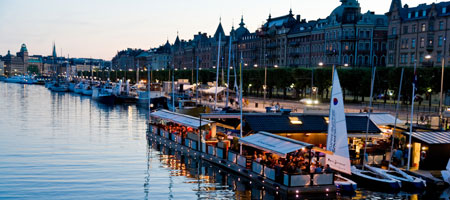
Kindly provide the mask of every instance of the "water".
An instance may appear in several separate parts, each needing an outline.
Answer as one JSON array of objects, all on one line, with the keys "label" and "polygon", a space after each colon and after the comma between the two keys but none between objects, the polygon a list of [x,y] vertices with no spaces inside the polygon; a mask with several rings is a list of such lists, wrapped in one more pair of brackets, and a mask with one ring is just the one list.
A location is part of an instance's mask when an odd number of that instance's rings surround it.
[{"label": "water", "polygon": [[[0,199],[252,199],[256,198],[273,199],[281,198],[271,191],[264,191],[245,180],[202,161],[192,158],[188,158],[147,141],[146,110],[140,110],[134,106],[106,106],[93,101],[88,97],[67,93],[52,93],[42,86],[13,84],[0,82]],[[377,198],[408,199],[422,198],[422,195],[393,194],[375,193],[362,190],[353,199]],[[342,199],[351,199],[352,197],[336,197]]]}]

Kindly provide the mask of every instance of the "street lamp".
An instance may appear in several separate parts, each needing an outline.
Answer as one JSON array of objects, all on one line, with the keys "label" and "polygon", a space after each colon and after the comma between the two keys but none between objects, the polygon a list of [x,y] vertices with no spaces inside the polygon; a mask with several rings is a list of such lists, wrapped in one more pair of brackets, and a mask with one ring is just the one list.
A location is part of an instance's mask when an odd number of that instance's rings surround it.
[{"label": "street lamp", "polygon": [[254,67],[257,68],[259,66],[256,64],[254,64]]},{"label": "street lamp", "polygon": [[426,54],[425,59],[430,60],[432,58],[431,55],[427,55]]},{"label": "street lamp", "polygon": [[344,67],[348,67],[350,65],[346,63],[345,62]]},{"label": "street lamp", "polygon": [[274,68],[278,68],[278,65],[274,65]]},{"label": "street lamp", "polygon": [[318,64],[321,68],[323,66],[323,62],[319,62]]}]

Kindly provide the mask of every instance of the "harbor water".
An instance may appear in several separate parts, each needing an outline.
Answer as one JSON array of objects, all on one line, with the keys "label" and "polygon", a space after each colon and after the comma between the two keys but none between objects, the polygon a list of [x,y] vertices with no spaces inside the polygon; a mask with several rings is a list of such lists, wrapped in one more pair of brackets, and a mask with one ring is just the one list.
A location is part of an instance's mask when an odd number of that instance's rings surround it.
[{"label": "harbor water", "polygon": [[[107,106],[94,101],[89,97],[71,93],[52,93],[44,87],[36,85],[24,85],[0,82],[0,199],[168,199],[272,199],[287,198],[253,185],[248,181],[204,161],[194,158],[187,157],[155,143],[147,140],[147,111],[132,105]],[[434,199],[443,196],[442,192],[426,192],[419,194],[410,194],[406,193],[390,194],[359,189],[357,193],[350,196],[337,195],[331,198],[346,199]],[[297,198],[323,199],[322,195]]]}]

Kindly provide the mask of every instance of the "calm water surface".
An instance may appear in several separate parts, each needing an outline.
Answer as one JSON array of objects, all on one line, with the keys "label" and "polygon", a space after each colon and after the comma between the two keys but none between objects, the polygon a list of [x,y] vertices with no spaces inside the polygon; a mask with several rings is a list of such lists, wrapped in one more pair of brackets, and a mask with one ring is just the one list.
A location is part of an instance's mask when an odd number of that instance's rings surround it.
[{"label": "calm water surface", "polygon": [[[256,198],[271,199],[282,198],[269,191],[263,191],[234,175],[196,159],[185,157],[146,140],[146,110],[140,110],[135,106],[106,106],[93,101],[88,97],[67,93],[52,93],[42,86],[13,84],[0,82],[0,199],[252,199]],[[374,193],[366,191],[361,191],[353,197],[336,197],[342,199],[387,199],[418,199],[420,195]],[[307,197],[319,199],[322,197]]]}]

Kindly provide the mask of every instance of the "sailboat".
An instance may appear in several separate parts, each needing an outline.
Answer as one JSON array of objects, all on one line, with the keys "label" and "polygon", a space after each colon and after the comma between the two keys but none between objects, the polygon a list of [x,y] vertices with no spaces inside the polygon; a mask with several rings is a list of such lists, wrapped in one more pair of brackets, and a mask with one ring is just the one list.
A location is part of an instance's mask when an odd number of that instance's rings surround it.
[{"label": "sailboat", "polygon": [[[326,154],[326,164],[330,166],[334,170],[348,174],[352,174],[350,165],[351,166],[349,157],[348,142],[346,122],[344,108],[344,104],[342,95],[342,91],[339,80],[338,75],[336,69],[333,74],[333,78],[332,93],[329,112],[328,134],[327,137],[327,150],[332,152],[334,154]],[[341,192],[348,192],[352,193],[357,189],[357,184],[351,180],[339,175],[335,175],[335,184]]]},{"label": "sailboat", "polygon": [[[337,74],[337,70],[334,68],[333,79],[332,96],[330,106],[330,112],[328,132],[327,143],[327,150],[333,152],[333,155],[327,155],[326,161],[329,163],[330,167],[338,171],[345,172],[342,175],[355,181],[361,186],[364,187],[376,189],[380,189],[384,191],[398,191],[401,187],[401,182],[386,175],[378,172],[367,165],[357,166],[350,166],[347,133],[344,108],[341,88]],[[374,76],[372,77],[371,92],[372,97]],[[373,76],[375,72],[373,69]],[[369,119],[370,121],[370,114]]]},{"label": "sailboat", "polygon": [[[378,173],[380,173],[384,175],[394,179],[402,182],[402,189],[411,190],[421,190],[425,189],[426,185],[426,181],[420,178],[413,176],[410,175],[406,173],[400,169],[390,164],[392,160],[392,155],[389,161],[388,169],[385,169],[374,166],[372,166],[368,169]],[[400,96],[402,88],[403,77],[404,73],[404,68],[402,68],[397,102],[396,109],[396,113],[393,131],[392,134],[391,154],[393,151],[395,137],[395,133],[397,125],[398,113],[400,100]]]}]

